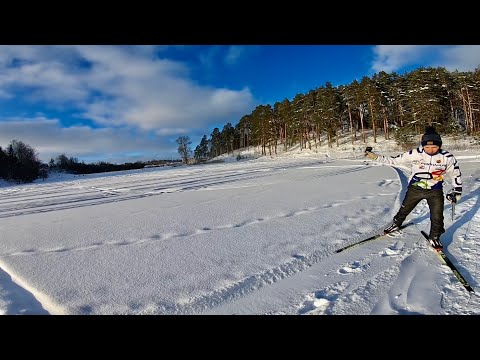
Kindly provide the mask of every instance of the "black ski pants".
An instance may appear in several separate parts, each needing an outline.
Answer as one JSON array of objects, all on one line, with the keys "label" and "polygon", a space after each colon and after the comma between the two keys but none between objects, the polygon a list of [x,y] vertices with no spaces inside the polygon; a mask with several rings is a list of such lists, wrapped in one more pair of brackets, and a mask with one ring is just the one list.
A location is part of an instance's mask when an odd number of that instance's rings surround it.
[{"label": "black ski pants", "polygon": [[430,210],[430,219],[431,223],[430,232],[430,237],[439,236],[445,232],[444,225],[444,219],[443,214],[444,202],[443,189],[423,189],[417,186],[409,185],[406,194],[399,211],[394,217],[394,221],[399,225],[403,223],[408,215],[416,206],[421,200],[426,199]]}]

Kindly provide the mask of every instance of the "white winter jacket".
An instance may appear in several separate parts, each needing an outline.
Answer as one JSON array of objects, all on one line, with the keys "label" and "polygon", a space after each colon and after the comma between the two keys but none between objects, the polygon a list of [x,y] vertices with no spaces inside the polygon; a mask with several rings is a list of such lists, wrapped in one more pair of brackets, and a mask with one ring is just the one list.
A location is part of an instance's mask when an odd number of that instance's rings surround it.
[{"label": "white winter jacket", "polygon": [[426,153],[423,148],[416,148],[395,157],[389,157],[378,155],[377,161],[392,165],[402,165],[411,167],[412,173],[409,180],[409,185],[417,186],[426,189],[442,189],[445,177],[447,176],[455,192],[462,193],[462,182],[460,169],[454,156],[447,151],[441,149],[438,153],[432,156]]}]

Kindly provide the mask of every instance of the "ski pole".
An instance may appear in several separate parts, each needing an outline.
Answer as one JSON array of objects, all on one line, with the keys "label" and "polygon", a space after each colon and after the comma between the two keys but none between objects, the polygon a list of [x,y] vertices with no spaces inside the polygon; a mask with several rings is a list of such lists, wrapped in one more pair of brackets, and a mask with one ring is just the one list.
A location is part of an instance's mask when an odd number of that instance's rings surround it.
[{"label": "ski pole", "polygon": [[454,220],[455,208],[455,201],[452,201],[451,205],[452,204],[451,220],[453,221]]}]

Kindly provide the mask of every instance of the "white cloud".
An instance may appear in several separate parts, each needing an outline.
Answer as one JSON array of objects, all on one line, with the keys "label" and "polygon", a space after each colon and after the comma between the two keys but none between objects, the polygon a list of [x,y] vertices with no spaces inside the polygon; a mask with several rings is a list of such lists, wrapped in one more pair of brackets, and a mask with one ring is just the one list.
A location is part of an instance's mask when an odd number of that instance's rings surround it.
[{"label": "white cloud", "polygon": [[66,128],[61,127],[59,119],[48,119],[44,117],[26,119],[12,119],[0,121],[0,145],[3,149],[13,140],[19,140],[31,146],[38,152],[40,160],[47,162],[52,158],[64,153],[69,157],[87,158],[92,157],[105,161],[128,162],[127,156],[118,156],[130,152],[140,152],[146,155],[140,155],[134,160],[146,160],[151,159],[156,155],[172,153],[171,141],[167,138],[149,136],[145,133],[126,128],[115,129],[109,128],[94,129],[86,126],[77,126]]},{"label": "white cloud", "polygon": [[441,57],[436,63],[434,62],[432,66],[442,66],[446,68],[451,71],[455,70],[462,71],[472,71],[476,68],[480,67],[480,45],[458,45],[456,46],[446,47],[441,49],[440,52]]},{"label": "white cloud", "polygon": [[370,69],[375,72],[383,71],[387,72],[398,71],[405,67],[410,65],[421,64],[422,66],[443,67],[450,71],[458,70],[461,71],[471,71],[480,65],[480,45],[387,45],[379,45],[373,48],[374,55],[374,59]]},{"label": "white cloud", "polygon": [[[215,88],[198,85],[189,78],[189,70],[184,64],[166,59],[157,58],[155,54],[162,54],[163,48],[151,46],[0,46],[0,97],[18,96],[18,90],[27,90],[27,100],[34,102],[43,101],[52,106],[74,105],[79,111],[79,115],[97,122],[105,126],[129,126],[144,130],[163,131],[184,128],[206,129],[211,124],[238,119],[253,108],[254,100],[249,89],[236,90]],[[209,56],[214,56],[218,48],[213,47]]]},{"label": "white cloud", "polygon": [[372,70],[376,72],[383,71],[388,72],[397,71],[405,66],[418,61],[430,51],[432,51],[432,46],[426,45],[379,45],[373,48],[374,55],[375,57],[372,66]]},{"label": "white cloud", "polygon": [[237,63],[244,53],[245,53],[246,49],[244,46],[230,46],[228,49],[224,59],[225,63],[231,65]]},{"label": "white cloud", "polygon": [[200,53],[199,52],[198,58],[201,64],[206,68],[214,69],[216,61],[221,52],[221,47],[219,46],[211,46],[206,49]]}]

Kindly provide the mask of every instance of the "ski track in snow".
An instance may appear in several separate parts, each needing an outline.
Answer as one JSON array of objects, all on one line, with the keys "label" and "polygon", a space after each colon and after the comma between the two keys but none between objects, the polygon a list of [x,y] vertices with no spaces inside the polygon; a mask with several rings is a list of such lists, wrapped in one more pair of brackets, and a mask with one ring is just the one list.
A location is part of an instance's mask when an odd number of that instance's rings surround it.
[{"label": "ski track in snow", "polygon": [[[352,201],[362,201],[375,195],[367,196],[363,195],[348,201],[342,201],[329,203],[316,207],[311,207],[300,209],[286,213],[280,213],[276,216],[265,217],[263,218],[250,219],[234,224],[225,224],[217,226],[199,228],[189,232],[175,233],[172,232],[155,235],[147,238],[117,241],[100,242],[84,247],[72,247],[68,248],[64,247],[49,249],[31,248],[10,253],[0,253],[1,257],[18,256],[30,256],[39,255],[45,253],[51,253],[71,251],[85,251],[94,250],[104,246],[114,246],[135,245],[166,240],[174,238],[192,237],[210,231],[216,231],[229,228],[238,228],[264,222],[268,222],[280,219],[293,217],[319,211],[326,208],[335,207],[351,204]],[[361,219],[352,217],[346,217],[346,220],[351,222],[361,227]],[[364,236],[365,232],[357,231],[357,236]],[[372,214],[376,212],[375,208]],[[359,240],[354,239],[354,242]]]}]

